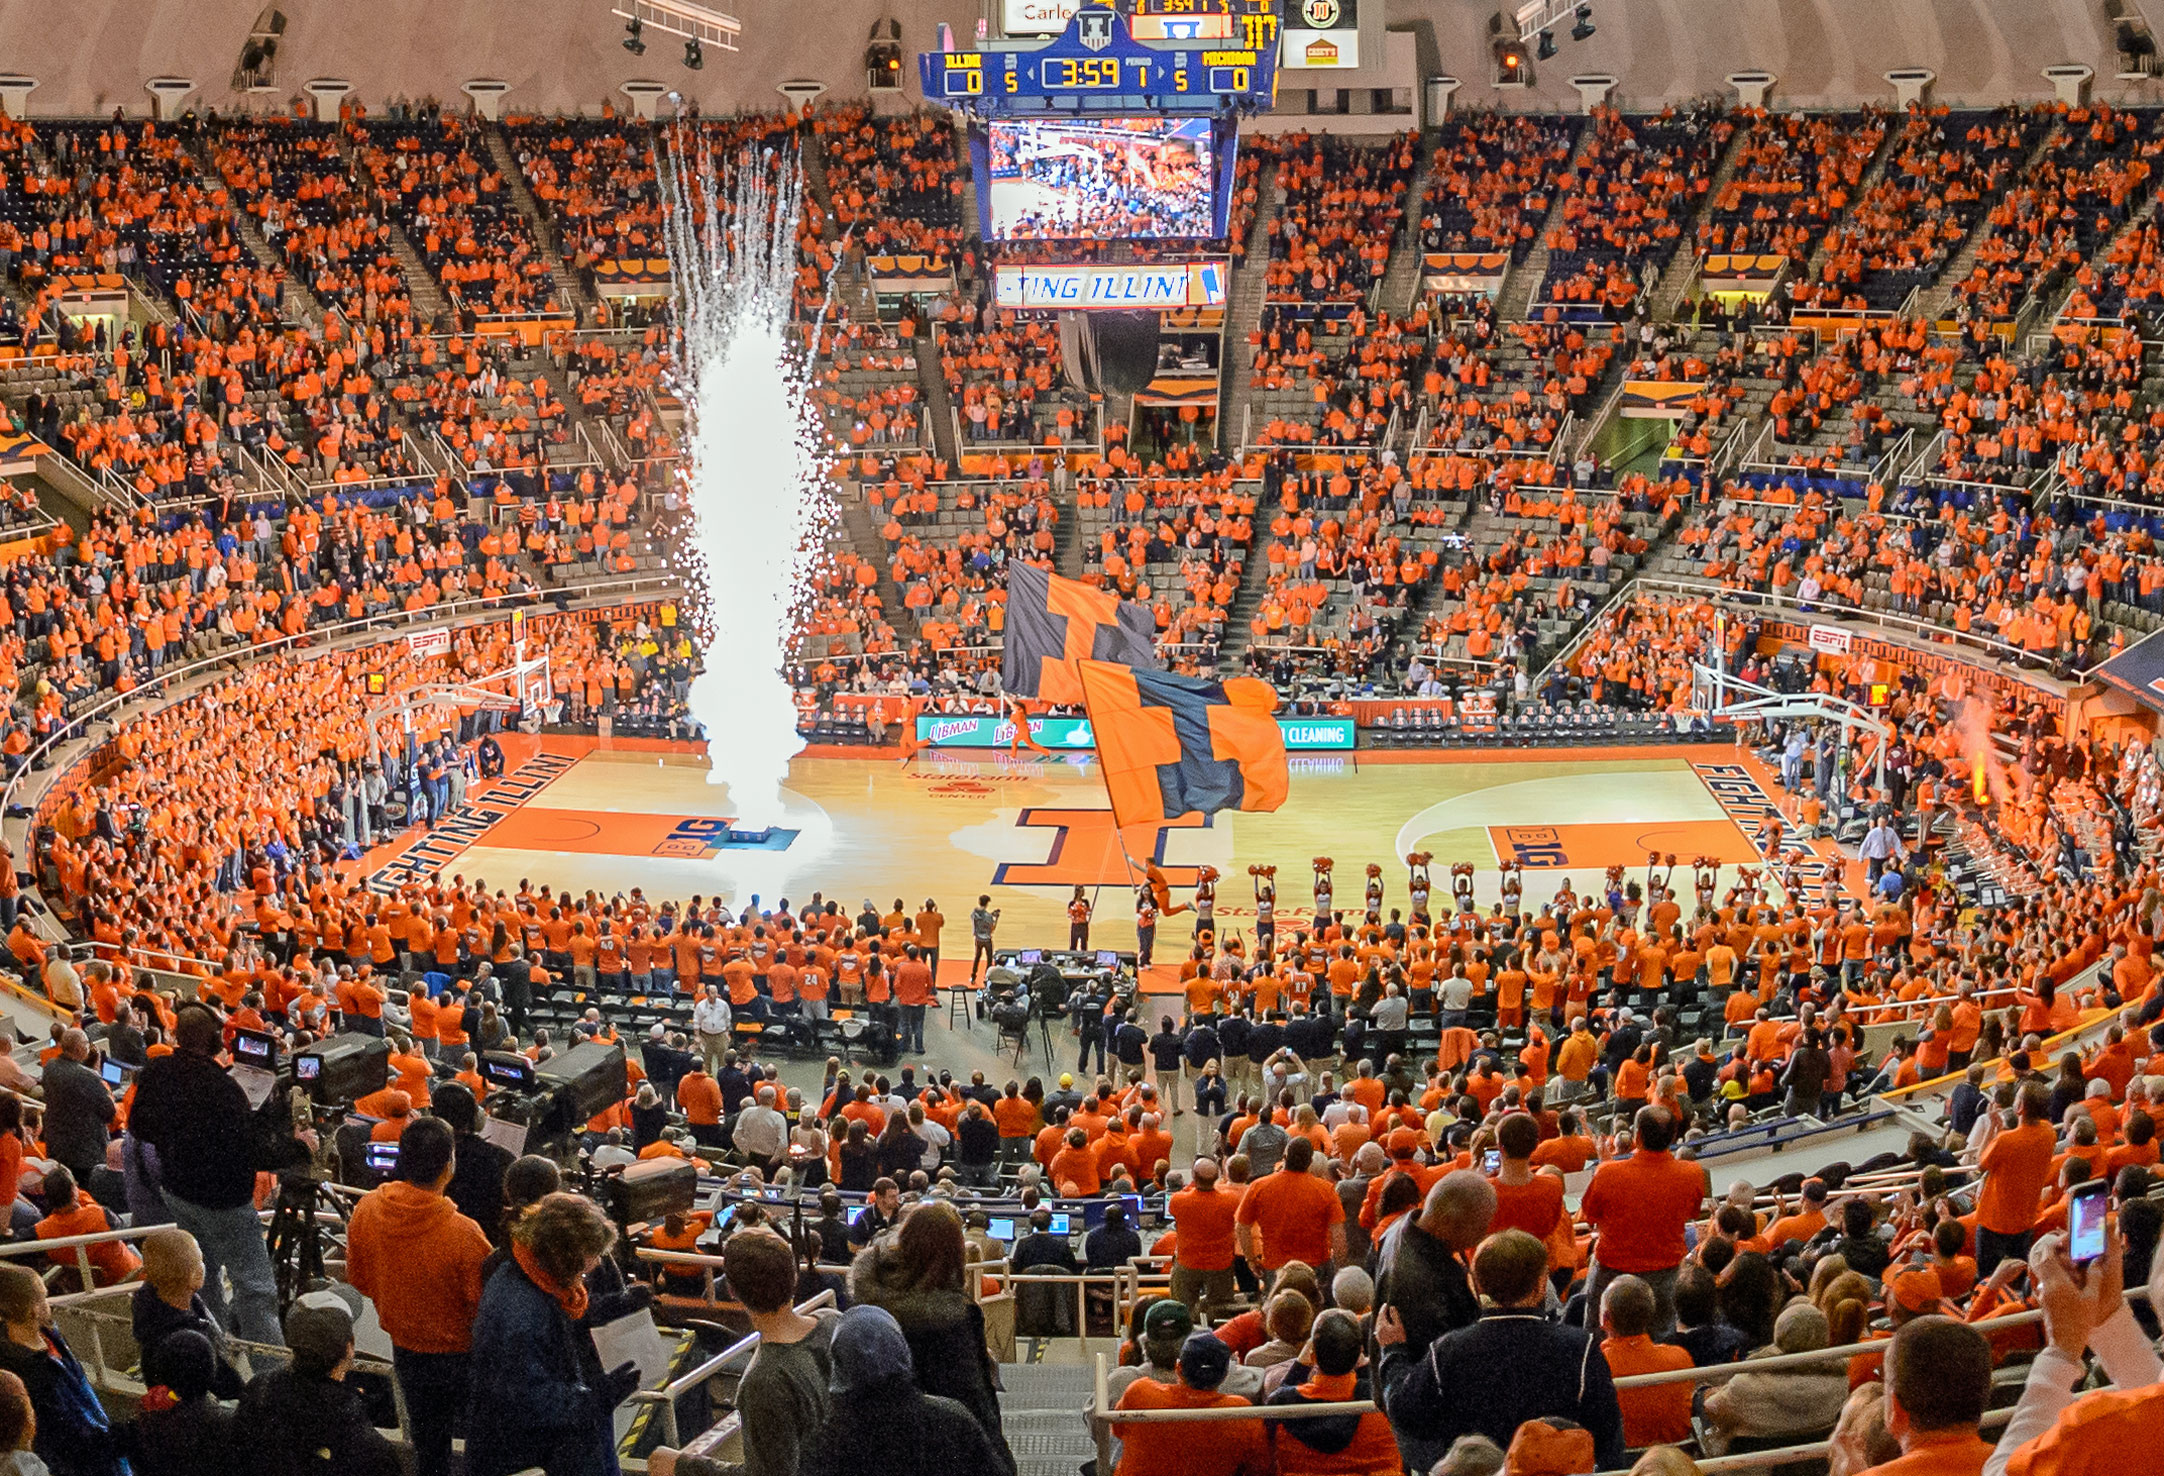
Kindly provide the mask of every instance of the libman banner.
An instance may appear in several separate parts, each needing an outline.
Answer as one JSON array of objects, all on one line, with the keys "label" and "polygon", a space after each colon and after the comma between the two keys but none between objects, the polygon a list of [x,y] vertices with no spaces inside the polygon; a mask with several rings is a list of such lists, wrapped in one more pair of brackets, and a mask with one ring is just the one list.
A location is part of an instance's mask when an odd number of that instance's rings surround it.
[{"label": "libman banner", "polygon": [[[1015,725],[1009,718],[989,715],[950,714],[921,714],[916,718],[918,742],[926,746],[958,748],[1009,748],[1016,743]],[[1357,723],[1352,717],[1279,718],[1287,751],[1341,751],[1356,748]],[[1054,751],[1092,751],[1097,745],[1087,718],[1047,716],[1029,718],[1030,737],[1039,747]]]}]

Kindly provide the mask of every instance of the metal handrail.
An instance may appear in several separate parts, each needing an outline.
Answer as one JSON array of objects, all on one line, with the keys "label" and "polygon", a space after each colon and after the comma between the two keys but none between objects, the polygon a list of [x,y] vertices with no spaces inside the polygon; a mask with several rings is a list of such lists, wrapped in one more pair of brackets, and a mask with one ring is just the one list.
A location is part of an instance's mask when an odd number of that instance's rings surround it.
[{"label": "metal handrail", "polygon": [[[681,1439],[675,1407],[678,1398],[721,1372],[731,1364],[756,1352],[760,1344],[760,1335],[755,1330],[654,1390],[635,1390],[626,1398],[628,1403],[659,1405],[664,1442],[673,1448]],[[794,1309],[800,1314],[807,1314],[834,1306],[835,1298],[833,1291],[824,1291]]]}]

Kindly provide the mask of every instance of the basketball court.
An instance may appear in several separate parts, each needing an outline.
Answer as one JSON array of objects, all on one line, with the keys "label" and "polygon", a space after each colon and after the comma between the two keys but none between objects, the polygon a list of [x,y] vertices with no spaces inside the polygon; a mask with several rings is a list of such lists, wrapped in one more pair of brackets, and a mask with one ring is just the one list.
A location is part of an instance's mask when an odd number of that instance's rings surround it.
[{"label": "basketball court", "polygon": [[[1113,828],[1094,758],[1073,754],[811,750],[792,764],[784,824],[760,841],[731,834],[727,786],[710,785],[703,746],[653,741],[506,737],[507,776],[469,796],[467,812],[370,858],[379,886],[408,866],[432,865],[507,888],[522,880],[608,895],[639,886],[651,898],[721,897],[735,907],[825,895],[848,910],[935,899],[949,919],[948,959],[980,893],[1002,911],[999,938],[1007,946],[1065,945],[1067,902],[1078,884],[1097,900],[1093,945],[1125,949],[1135,946],[1131,884],[1145,861],[1162,866],[1178,897],[1205,865],[1218,869],[1221,927],[1245,932],[1254,920],[1249,865],[1276,865],[1281,927],[1300,922],[1312,907],[1312,858],[1333,858],[1336,906],[1359,908],[1369,863],[1381,865],[1387,909],[1408,907],[1406,854],[1429,851],[1434,910],[1450,907],[1452,865],[1474,865],[1475,896],[1484,908],[1500,895],[1500,861],[1518,861],[1527,905],[1546,904],[1566,879],[1582,895],[1598,890],[1612,864],[1642,879],[1650,851],[1680,858],[1675,889],[1687,901],[1694,858],[1718,859],[1725,888],[1739,865],[1757,865],[1759,826],[1769,813],[1770,775],[1732,746],[1449,753],[1370,752],[1293,757],[1290,800],[1274,814],[1228,812],[1182,825]],[[1190,932],[1184,916],[1159,926],[1160,956],[1177,957]]]}]

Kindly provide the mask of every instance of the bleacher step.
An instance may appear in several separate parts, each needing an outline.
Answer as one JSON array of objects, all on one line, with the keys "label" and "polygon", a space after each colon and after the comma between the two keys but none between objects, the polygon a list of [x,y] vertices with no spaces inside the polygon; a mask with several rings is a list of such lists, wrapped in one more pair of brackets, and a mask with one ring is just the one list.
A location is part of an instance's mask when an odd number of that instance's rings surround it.
[{"label": "bleacher step", "polygon": [[1017,1464],[1017,1476],[1075,1476],[1081,1465],[1097,1455],[1083,1412],[1093,1383],[1093,1366],[1082,1363],[1004,1363],[999,1366],[1002,1389],[1000,1399],[1003,1433]]}]

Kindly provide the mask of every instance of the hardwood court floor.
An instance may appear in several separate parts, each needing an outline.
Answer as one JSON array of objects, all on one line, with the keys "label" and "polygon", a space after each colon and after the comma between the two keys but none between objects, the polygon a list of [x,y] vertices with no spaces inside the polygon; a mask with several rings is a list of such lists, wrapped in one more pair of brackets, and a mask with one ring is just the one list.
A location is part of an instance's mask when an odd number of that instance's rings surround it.
[{"label": "hardwood court floor", "polygon": [[[1277,865],[1281,927],[1301,920],[1311,905],[1311,857],[1334,858],[1337,906],[1358,908],[1369,862],[1382,865],[1387,908],[1407,905],[1405,853],[1430,850],[1437,911],[1449,905],[1451,864],[1473,863],[1482,906],[1498,896],[1498,860],[1515,855],[1526,864],[1525,899],[1544,904],[1566,875],[1581,894],[1599,886],[1610,863],[1642,876],[1649,849],[1681,856],[1676,888],[1687,902],[1692,857],[1711,854],[1731,868],[1757,860],[1747,800],[1762,772],[1727,745],[1648,749],[1296,755],[1289,801],[1277,814],[1233,814],[1183,826],[1113,829],[1093,758],[924,751],[912,758],[827,749],[797,758],[785,796],[791,837],[759,849],[727,844],[728,788],[709,784],[703,751],[688,744],[548,738],[507,743],[511,773],[497,805],[484,788],[475,803],[485,813],[465,837],[437,835],[430,862],[508,888],[520,879],[606,894],[641,886],[649,896],[803,901],[816,890],[850,908],[936,898],[949,919],[947,957],[967,956],[967,914],[981,892],[1002,909],[1002,944],[1064,946],[1067,900],[1078,883],[1097,897],[1093,944],[1131,949],[1135,939],[1129,865],[1154,859],[1182,889],[1204,864],[1220,870],[1220,926],[1245,931],[1253,920],[1249,864]],[[1159,927],[1159,954],[1177,957],[1191,933],[1183,915]]]}]

